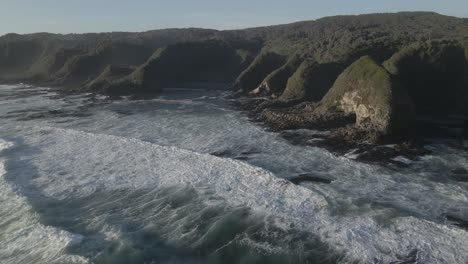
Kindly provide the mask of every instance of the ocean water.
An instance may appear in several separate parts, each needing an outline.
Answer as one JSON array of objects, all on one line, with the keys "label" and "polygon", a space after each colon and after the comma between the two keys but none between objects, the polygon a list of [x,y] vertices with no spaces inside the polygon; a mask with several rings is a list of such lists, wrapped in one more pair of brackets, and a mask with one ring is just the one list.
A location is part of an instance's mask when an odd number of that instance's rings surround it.
[{"label": "ocean water", "polygon": [[[46,88],[23,85],[1,85],[0,94],[0,263],[468,263],[468,231],[461,221],[468,220],[468,183],[455,180],[464,169],[468,169],[468,154],[445,140],[426,146],[435,153],[413,161],[401,156],[400,161],[408,163],[407,167],[365,164],[353,160],[351,155],[339,157],[319,148],[292,145],[280,136],[248,121],[242,113],[232,110],[220,91],[172,89],[152,100],[112,99],[103,96],[85,95],[61,96]],[[306,182],[296,185],[287,180],[302,174],[309,174],[332,182]]]}]

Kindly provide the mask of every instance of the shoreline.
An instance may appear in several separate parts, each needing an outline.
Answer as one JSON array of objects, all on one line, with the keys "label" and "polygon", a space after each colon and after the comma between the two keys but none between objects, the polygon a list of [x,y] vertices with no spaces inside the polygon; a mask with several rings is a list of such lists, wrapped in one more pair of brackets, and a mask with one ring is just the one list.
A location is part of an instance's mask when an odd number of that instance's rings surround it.
[{"label": "shoreline", "polygon": [[[319,126],[305,123],[295,127],[276,127],[274,122],[268,122],[264,115],[265,111],[286,110],[301,104],[314,104],[310,102],[287,101],[282,102],[265,97],[255,97],[237,96],[232,90],[224,89],[229,94],[224,97],[230,107],[237,111],[244,113],[250,121],[272,132],[279,134],[291,144],[305,146],[318,147],[327,150],[337,156],[343,156],[364,163],[386,165],[392,164],[401,167],[408,167],[410,162],[424,156],[432,153],[423,146],[432,141],[430,138],[426,138],[422,135],[415,134],[410,138],[393,140],[391,139],[380,142],[369,142],[366,135],[356,138],[347,138],[345,133],[352,134],[358,134],[362,131],[356,131],[356,127],[350,122],[347,126],[343,127],[331,125],[329,126]],[[78,95],[89,94],[94,96],[101,95],[108,96],[110,100],[120,100],[124,97],[101,93],[80,91],[79,89],[69,89],[59,86],[54,86],[48,87],[43,84],[24,81],[22,82],[1,82],[2,85],[25,85],[35,87],[46,87],[61,96]],[[177,90],[214,90],[210,88],[204,89],[198,87],[202,84],[196,83],[197,88],[192,87],[182,88],[164,88],[159,93],[147,94],[134,94],[127,96],[131,100],[150,100],[172,89]],[[459,146],[461,149],[468,150],[466,146]],[[452,137],[446,137],[441,139],[455,139]],[[226,88],[230,85],[222,84]]]}]

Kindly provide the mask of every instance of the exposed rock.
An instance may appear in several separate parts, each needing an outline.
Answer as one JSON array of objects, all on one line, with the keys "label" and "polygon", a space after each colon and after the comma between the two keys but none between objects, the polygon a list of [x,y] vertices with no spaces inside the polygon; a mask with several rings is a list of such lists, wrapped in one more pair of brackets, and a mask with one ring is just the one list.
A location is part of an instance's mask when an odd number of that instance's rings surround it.
[{"label": "exposed rock", "polygon": [[267,76],[257,88],[249,93],[251,95],[270,95],[273,97],[277,97],[282,94],[287,84],[288,80],[298,68],[301,62],[301,59],[297,57],[293,57],[293,58],[289,60],[281,67],[275,70]]},{"label": "exposed rock", "polygon": [[350,124],[354,124],[356,119],[355,114],[350,114],[340,111],[321,112],[319,113],[315,112],[317,105],[316,103],[306,102],[291,107],[277,108],[265,108],[259,115],[259,119],[264,122],[275,131],[290,129],[330,129],[342,127]]},{"label": "exposed rock", "polygon": [[446,218],[449,223],[453,225],[457,226],[466,230],[468,230],[468,221],[455,216],[447,215]]},{"label": "exposed rock", "polygon": [[250,66],[241,73],[237,79],[234,84],[234,89],[241,91],[244,93],[248,93],[258,87],[265,78],[271,73],[282,66],[285,62],[285,58],[275,53],[269,52],[261,52],[255,59],[250,65]]},{"label": "exposed rock", "polygon": [[299,67],[291,78],[287,81],[287,86],[280,98],[282,100],[306,100],[315,102],[321,100],[331,87],[336,79],[343,69],[343,67],[335,63],[319,64],[312,60],[305,60]]},{"label": "exposed rock", "polygon": [[329,184],[333,182],[333,180],[328,179],[319,177],[312,174],[301,174],[301,175],[291,178],[290,180],[292,183],[297,185],[303,182],[313,182],[320,183]]},{"label": "exposed rock", "polygon": [[460,168],[452,170],[452,174],[450,177],[452,180],[460,182],[468,182],[468,170],[467,170],[463,168]]},{"label": "exposed rock", "polygon": [[457,105],[458,99],[462,93],[462,88],[466,64],[463,50],[460,46],[458,42],[450,41],[432,41],[416,43],[404,48],[395,54],[383,64],[388,71],[397,77],[415,104],[416,110],[419,114],[435,114],[439,115],[443,114],[454,113],[458,111]]},{"label": "exposed rock", "polygon": [[360,59],[347,68],[338,78],[333,86],[320,103],[314,113],[319,114],[337,111],[341,111],[348,114],[355,114],[356,118],[356,125],[360,128],[367,130],[374,130],[383,135],[391,135],[407,133],[413,121],[414,116],[412,103],[405,91],[383,67],[379,65],[369,56],[365,56]]}]

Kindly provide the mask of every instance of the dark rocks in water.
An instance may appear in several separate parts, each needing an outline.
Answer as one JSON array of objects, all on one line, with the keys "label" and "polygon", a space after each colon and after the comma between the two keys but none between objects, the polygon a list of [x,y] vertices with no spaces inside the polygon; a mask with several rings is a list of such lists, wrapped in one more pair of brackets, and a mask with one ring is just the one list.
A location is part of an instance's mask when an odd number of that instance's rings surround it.
[{"label": "dark rocks in water", "polygon": [[227,149],[225,150],[216,151],[209,154],[219,157],[226,158],[230,158],[238,160],[249,160],[251,155],[260,153],[259,151],[254,149],[245,151],[235,151]]},{"label": "dark rocks in water", "polygon": [[285,131],[281,132],[282,137],[286,139],[292,144],[305,146],[322,147],[337,155],[343,155],[355,160],[369,163],[388,164],[393,164],[399,167],[408,167],[408,164],[395,160],[396,157],[403,156],[410,160],[415,160],[417,157],[430,154],[430,152],[417,143],[403,142],[391,145],[385,145],[365,143],[363,139],[369,137],[365,131],[351,132],[351,129],[339,129],[315,134],[307,134],[291,131]]},{"label": "dark rocks in water", "polygon": [[447,221],[451,224],[467,230],[468,230],[468,221],[466,220],[461,219],[457,217],[449,215],[446,216]]},{"label": "dark rocks in water", "polygon": [[219,150],[221,151],[216,151],[209,154],[211,155],[221,157],[229,157],[233,155],[233,152],[230,150]]},{"label": "dark rocks in water", "polygon": [[322,137],[325,141],[313,142],[318,145],[326,144],[337,152],[337,147],[342,150],[338,151],[346,153],[351,148],[367,146],[362,142],[381,142],[383,137],[399,136],[408,132],[413,118],[412,104],[408,97],[398,84],[386,70],[371,58],[366,56],[360,59],[347,68],[340,76],[324,98],[318,103],[305,102],[291,107],[262,109],[259,115],[264,122],[276,130],[307,128],[312,129],[332,129],[328,135]]},{"label": "dark rocks in water", "polygon": [[420,263],[418,259],[418,251],[417,249],[413,249],[408,252],[409,253],[401,254],[397,254],[397,260],[390,262],[390,264],[415,264]]},{"label": "dark rocks in water", "polygon": [[355,122],[355,115],[346,113],[333,111],[318,113],[314,112],[317,106],[316,103],[305,102],[291,107],[279,108],[268,108],[259,113],[259,118],[275,130],[300,129],[329,129],[341,127]]},{"label": "dark rocks in water", "polygon": [[468,170],[467,170],[463,168],[459,168],[452,170],[452,174],[448,177],[451,179],[458,182],[468,182]]},{"label": "dark rocks in water", "polygon": [[307,174],[302,174],[296,177],[289,179],[292,183],[297,185],[303,182],[313,182],[320,183],[329,184],[333,182],[333,180],[328,179],[319,177],[309,173]]}]

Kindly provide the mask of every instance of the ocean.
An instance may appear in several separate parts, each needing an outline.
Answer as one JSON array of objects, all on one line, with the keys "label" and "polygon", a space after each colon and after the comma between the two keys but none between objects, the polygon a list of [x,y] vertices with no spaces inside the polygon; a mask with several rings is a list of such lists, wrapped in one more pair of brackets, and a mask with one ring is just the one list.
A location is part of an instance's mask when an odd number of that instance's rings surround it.
[{"label": "ocean", "polygon": [[[468,154],[450,141],[439,139],[425,146],[433,153],[414,160],[403,157],[396,158],[403,166],[392,164],[367,164],[354,160],[352,155],[336,156],[324,149],[291,144],[278,133],[270,132],[259,124],[250,122],[244,113],[232,109],[224,91],[196,89],[169,89],[154,99],[114,98],[93,94],[61,95],[48,88],[19,85],[0,85],[0,263],[362,263],[468,263],[468,231],[463,221],[468,220],[468,183],[458,179],[468,168]],[[293,184],[290,180],[305,173],[322,181]]]}]

